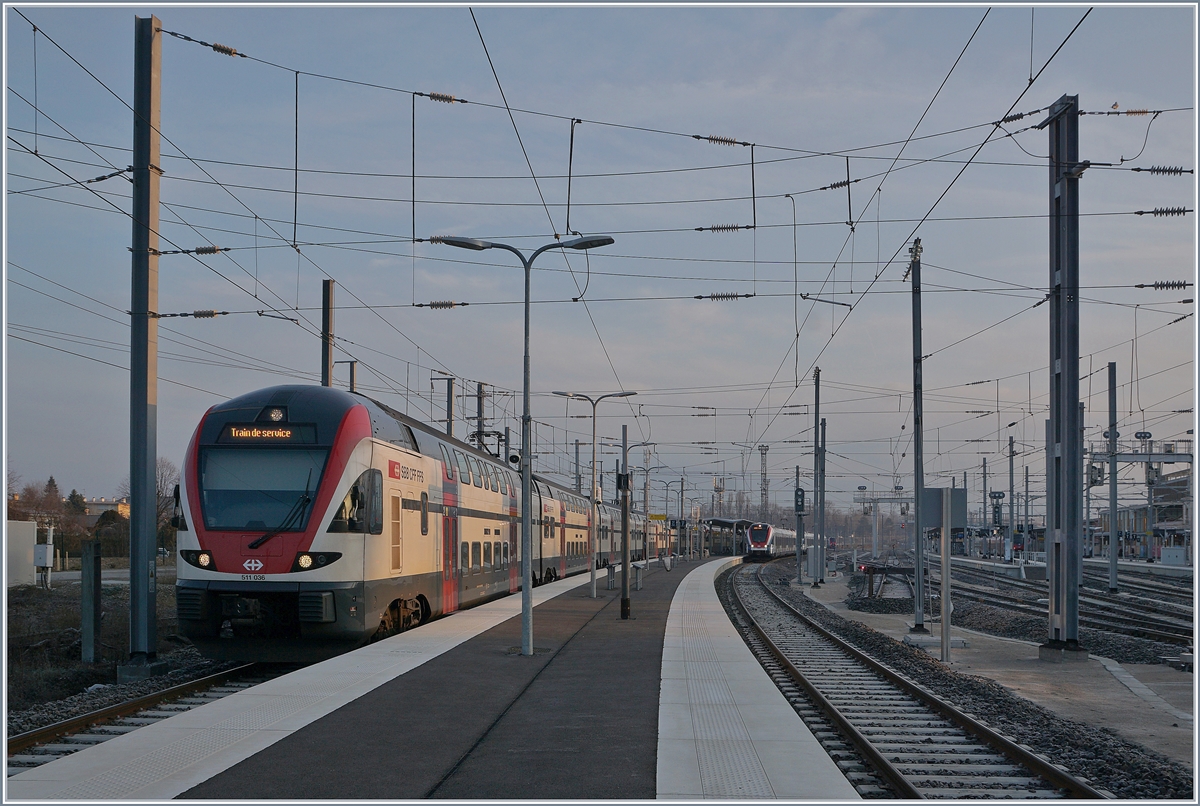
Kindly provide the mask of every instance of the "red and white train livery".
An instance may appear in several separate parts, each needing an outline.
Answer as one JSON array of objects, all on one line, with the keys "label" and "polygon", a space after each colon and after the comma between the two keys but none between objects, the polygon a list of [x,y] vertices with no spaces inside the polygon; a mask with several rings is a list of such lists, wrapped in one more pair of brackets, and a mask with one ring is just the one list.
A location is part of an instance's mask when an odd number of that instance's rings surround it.
[{"label": "red and white train livery", "polygon": [[[204,655],[224,659],[268,661],[317,660],[520,588],[520,476],[495,457],[361,395],[325,387],[279,386],[252,392],[211,408],[199,423],[187,450],[177,502],[178,525],[177,615],[180,630]],[[589,499],[559,484],[534,475],[532,567],[535,585],[589,569]],[[619,510],[600,505],[597,534],[602,566],[619,558]],[[639,513],[631,518],[631,551],[635,559],[656,552],[657,534],[646,535],[647,520]]]}]

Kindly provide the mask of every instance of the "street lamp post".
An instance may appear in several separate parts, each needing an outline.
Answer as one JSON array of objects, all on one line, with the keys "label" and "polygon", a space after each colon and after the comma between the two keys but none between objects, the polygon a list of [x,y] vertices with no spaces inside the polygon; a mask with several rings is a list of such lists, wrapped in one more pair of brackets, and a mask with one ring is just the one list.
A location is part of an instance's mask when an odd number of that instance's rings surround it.
[{"label": "street lamp post", "polygon": [[598,548],[595,536],[596,522],[598,515],[597,505],[598,499],[596,488],[596,450],[597,444],[596,411],[599,402],[607,398],[626,397],[636,395],[636,392],[626,391],[610,393],[601,395],[594,399],[584,394],[570,392],[554,391],[555,395],[585,400],[592,405],[592,438],[591,485],[590,490],[591,510],[589,520],[589,548],[591,556],[590,581],[591,598],[596,598],[597,594],[596,577],[597,553]]},{"label": "street lamp post", "polygon": [[444,244],[476,251],[498,248],[512,252],[521,260],[524,271],[524,336],[522,446],[520,465],[522,480],[522,535],[521,540],[522,566],[522,655],[530,656],[534,654],[532,627],[532,521],[530,509],[531,493],[531,425],[530,400],[530,279],[532,264],[541,253],[556,248],[583,250],[609,245],[615,242],[611,236],[600,235],[580,237],[564,241],[556,241],[539,247],[526,258],[524,253],[511,245],[470,238],[443,236],[431,238],[431,242]]}]

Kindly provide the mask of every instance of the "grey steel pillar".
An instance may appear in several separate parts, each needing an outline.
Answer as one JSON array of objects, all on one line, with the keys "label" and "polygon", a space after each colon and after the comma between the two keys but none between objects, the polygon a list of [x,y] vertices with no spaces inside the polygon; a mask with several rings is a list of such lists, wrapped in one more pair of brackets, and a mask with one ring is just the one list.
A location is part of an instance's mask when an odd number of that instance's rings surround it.
[{"label": "grey steel pillar", "polygon": [[[797,569],[796,580],[797,584],[802,583],[802,575],[803,571],[801,563],[801,555],[803,548],[803,541],[804,537],[803,526],[803,513],[798,506],[795,507],[796,529],[796,561]],[[795,468],[795,485],[797,490],[799,490],[800,484],[800,468],[797,464]],[[799,492],[794,495],[798,496]]]},{"label": "grey steel pillar", "polygon": [[618,478],[618,484],[621,493],[622,569],[621,594],[621,619],[630,619],[629,565],[630,561],[629,530],[630,478],[628,463],[627,425],[622,424],[622,471]]},{"label": "grey steel pillar", "polygon": [[130,402],[130,615],[128,664],[117,669],[120,681],[166,672],[166,663],[156,663],[156,573],[157,493],[156,487],[159,198],[160,169],[161,21],[153,17],[135,19],[132,239]]},{"label": "grey steel pillar", "polygon": [[987,460],[984,456],[982,463],[982,495],[983,503],[982,508],[983,520],[982,527],[984,530],[984,551],[980,553],[990,553],[991,515],[991,503],[987,481]]},{"label": "grey steel pillar", "polygon": [[1005,561],[1011,561],[1015,529],[1015,507],[1014,484],[1014,467],[1015,455],[1014,438],[1010,435],[1009,440],[1009,482],[1008,499],[1009,517],[1006,531],[1007,535],[1005,549]]},{"label": "grey steel pillar", "polygon": [[580,446],[580,440],[576,439],[574,444],[575,448],[575,490],[577,494],[581,493],[581,479],[580,458],[579,454]]},{"label": "grey steel pillar", "polygon": [[[520,463],[522,492],[521,516],[522,520],[521,550],[522,554],[522,656],[532,657],[534,653],[532,602],[532,488],[532,464],[531,435],[532,423],[530,403],[530,302],[532,257],[528,260],[520,251],[513,250],[522,261],[524,270],[524,340],[523,373],[522,444]],[[448,425],[452,424],[452,410],[448,404]],[[448,392],[449,402],[452,403],[452,395]]]},{"label": "grey steel pillar", "polygon": [[817,541],[818,565],[815,579],[820,582],[825,582],[827,536],[826,532],[826,421],[823,417],[820,422],[819,483],[819,507],[817,516],[820,524],[820,533]]},{"label": "grey steel pillar", "polygon": [[1047,558],[1053,557],[1054,566],[1049,578],[1049,647],[1078,649],[1078,587],[1082,484],[1079,407],[1079,282],[1078,181],[1084,167],[1078,159],[1078,96],[1063,96],[1052,106],[1048,119],[1038,126],[1050,126],[1049,170],[1050,320],[1050,460],[1052,467],[1053,508],[1048,511],[1047,534]]},{"label": "grey steel pillar", "polygon": [[322,282],[322,324],[321,371],[321,386],[331,387],[333,378],[333,341],[334,319],[333,309],[334,303],[334,280],[325,278]]},{"label": "grey steel pillar", "polygon": [[453,437],[454,419],[453,403],[454,401],[454,377],[448,377],[444,379],[447,383],[446,402],[446,434]]},{"label": "grey steel pillar", "polygon": [[485,397],[484,384],[481,382],[477,382],[477,405],[476,428],[476,445],[480,450],[484,450],[484,437],[485,429],[484,406]]},{"label": "grey steel pillar", "polygon": [[1109,473],[1109,592],[1118,592],[1118,568],[1117,511],[1118,507],[1117,476],[1117,383],[1115,362],[1109,362],[1108,367],[1108,386],[1109,422],[1108,433]]},{"label": "grey steel pillar", "polygon": [[820,450],[821,450],[819,429],[820,417],[820,367],[815,367],[813,372],[814,390],[813,428],[814,452],[814,479],[812,500],[814,513],[813,517],[814,535],[808,559],[809,565],[809,574],[813,581],[812,585],[819,587],[820,576],[817,571],[817,563],[819,559],[818,545],[820,538]]},{"label": "grey steel pillar", "polygon": [[913,436],[914,468],[914,623],[911,632],[925,632],[923,607],[924,589],[924,559],[922,501],[924,488],[923,467],[923,408],[921,290],[920,284],[921,250],[920,238],[915,238],[910,251],[910,275],[912,287],[913,375],[913,394],[914,432]]},{"label": "grey steel pillar", "polygon": [[99,656],[97,650],[100,644],[102,603],[101,598],[101,540],[82,540],[81,588],[82,596],[81,610],[82,622],[81,626],[82,658],[83,663],[95,663]]},{"label": "grey steel pillar", "polygon": [[942,488],[941,566],[941,660],[948,663],[950,660],[952,599],[951,594],[951,560],[953,497],[948,489]]}]

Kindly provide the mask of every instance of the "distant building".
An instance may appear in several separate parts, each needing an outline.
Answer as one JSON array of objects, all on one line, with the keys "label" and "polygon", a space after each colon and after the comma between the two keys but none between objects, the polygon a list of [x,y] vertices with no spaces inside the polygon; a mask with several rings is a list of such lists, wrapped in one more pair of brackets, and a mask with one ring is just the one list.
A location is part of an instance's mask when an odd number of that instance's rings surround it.
[{"label": "distant building", "polygon": [[100,516],[107,511],[115,511],[124,518],[129,518],[130,514],[129,497],[107,499],[105,497],[85,499],[86,510],[83,519],[83,524],[89,530],[94,528]]}]

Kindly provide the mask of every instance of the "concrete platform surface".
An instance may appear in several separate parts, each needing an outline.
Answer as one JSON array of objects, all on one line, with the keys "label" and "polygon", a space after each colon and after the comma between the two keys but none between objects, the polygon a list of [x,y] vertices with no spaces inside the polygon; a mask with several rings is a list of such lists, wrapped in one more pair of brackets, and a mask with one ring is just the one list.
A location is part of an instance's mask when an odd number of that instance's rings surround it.
[{"label": "concrete platform surface", "polygon": [[[204,784],[215,798],[413,797],[412,790],[367,792],[348,787],[333,790],[322,783],[411,774],[413,760],[429,755],[429,740],[465,736],[462,725],[481,714],[496,716],[498,698],[523,691],[562,644],[580,630],[579,618],[563,636],[547,628],[557,620],[543,608],[565,596],[584,622],[612,606],[613,596],[587,597],[587,574],[534,589],[536,654],[530,659],[507,653],[520,645],[520,596],[511,596],[440,619],[415,630],[314,665],[8,778],[6,800],[166,800]],[[382,699],[367,697],[396,680],[417,681],[407,701],[424,700],[427,721],[420,731],[404,730],[413,718],[386,708],[394,690],[385,688]],[[656,702],[661,639],[655,637],[653,662],[647,664]],[[223,774],[243,766],[256,770],[229,787]],[[454,744],[451,766],[480,736],[472,735],[466,745]],[[319,737],[327,717],[339,725],[327,741]],[[497,666],[523,670],[506,681],[496,678]],[[481,666],[470,657],[473,650],[490,655],[491,667]],[[485,648],[454,651],[484,635]],[[263,768],[253,760],[270,749],[271,767]],[[673,583],[680,575],[659,574]]]},{"label": "concrete platform surface", "polygon": [[714,577],[741,558],[715,559],[691,571],[676,593],[666,625],[662,663],[662,692],[659,707],[657,798],[667,800],[704,800],[776,799],[815,801],[861,800],[858,794],[775,686],[729,620],[714,591]]},{"label": "concrete platform surface", "polygon": [[[1156,750],[1177,761],[1193,766],[1194,738],[1194,674],[1158,664],[1122,664],[1094,656],[1083,662],[1055,663],[1039,660],[1037,643],[1001,638],[952,626],[951,668],[962,673],[989,677],[1015,693],[1069,719],[1110,729],[1123,737]],[[843,617],[860,622],[901,641],[908,635],[913,614],[874,614],[849,610],[844,603],[848,593],[846,576],[830,578],[818,590],[805,583],[806,594]],[[940,634],[940,623],[927,621],[925,626]],[[957,648],[955,638],[966,639],[967,648]],[[939,654],[940,643],[930,651]]]}]

